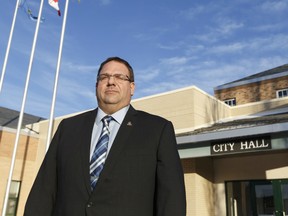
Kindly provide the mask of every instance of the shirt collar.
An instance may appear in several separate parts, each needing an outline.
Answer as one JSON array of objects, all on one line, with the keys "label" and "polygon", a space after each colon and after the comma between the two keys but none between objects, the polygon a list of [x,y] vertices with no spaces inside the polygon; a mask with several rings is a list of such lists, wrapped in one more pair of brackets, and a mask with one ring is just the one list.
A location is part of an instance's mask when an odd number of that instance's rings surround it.
[{"label": "shirt collar", "polygon": [[[111,115],[115,121],[119,124],[121,124],[130,106],[129,104],[128,106],[124,107]],[[96,120],[95,120],[97,125],[99,125],[103,117],[105,117],[107,115],[102,109],[98,107],[98,111],[97,113]]]}]

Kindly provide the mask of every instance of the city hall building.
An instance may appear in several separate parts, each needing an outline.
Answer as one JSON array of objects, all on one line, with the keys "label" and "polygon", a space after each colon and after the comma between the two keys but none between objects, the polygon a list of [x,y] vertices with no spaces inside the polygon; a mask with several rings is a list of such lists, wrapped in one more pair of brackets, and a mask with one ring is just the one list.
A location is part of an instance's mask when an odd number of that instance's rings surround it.
[{"label": "city hall building", "polygon": [[[193,86],[151,96],[133,100],[132,105],[136,108],[161,116],[173,122],[175,130],[179,152],[184,170],[187,201],[187,216],[263,216],[274,215],[279,216],[288,215],[288,64],[258,73],[214,88],[214,97],[208,94],[197,87]],[[46,139],[49,121],[35,118],[35,122],[27,123],[21,133],[11,185],[8,206],[9,215],[23,215],[24,206],[30,189],[46,152]],[[6,187],[16,131],[14,127],[9,127],[9,120],[6,120],[6,125],[0,126],[0,209],[2,205]],[[54,124],[54,132],[62,119],[69,116],[62,116],[55,119]],[[0,121],[3,117],[3,108],[0,108]]]}]

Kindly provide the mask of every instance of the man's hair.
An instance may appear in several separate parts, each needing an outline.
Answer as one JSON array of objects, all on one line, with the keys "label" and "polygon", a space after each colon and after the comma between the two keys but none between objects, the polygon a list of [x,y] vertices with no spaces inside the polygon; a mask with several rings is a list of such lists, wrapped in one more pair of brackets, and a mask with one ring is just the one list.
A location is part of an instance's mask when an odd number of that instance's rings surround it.
[{"label": "man's hair", "polygon": [[119,57],[111,57],[107,58],[105,61],[104,60],[101,64],[98,70],[97,76],[99,75],[102,69],[105,64],[111,61],[115,61],[123,64],[126,66],[129,72],[130,77],[129,77],[131,82],[134,82],[134,72],[132,66],[125,60]]}]

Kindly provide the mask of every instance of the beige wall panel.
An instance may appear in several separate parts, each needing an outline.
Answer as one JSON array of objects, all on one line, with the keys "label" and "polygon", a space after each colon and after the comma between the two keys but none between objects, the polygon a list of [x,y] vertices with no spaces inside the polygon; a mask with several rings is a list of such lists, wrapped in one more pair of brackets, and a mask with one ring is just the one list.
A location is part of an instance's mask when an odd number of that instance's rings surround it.
[{"label": "beige wall panel", "polygon": [[21,177],[22,179],[21,187],[21,191],[19,199],[18,207],[17,211],[17,215],[23,215],[24,211],[25,204],[31,188],[34,181],[35,165],[35,164],[36,163],[27,161],[24,166],[23,172]]},{"label": "beige wall panel", "polygon": [[[150,97],[143,98],[138,100],[133,100],[132,105],[137,109],[141,110],[157,115],[159,115],[173,122],[175,128],[179,128],[191,126],[193,124],[192,119],[193,121],[193,108],[194,104],[193,104],[191,96],[195,88],[190,88],[182,91],[175,91],[164,94],[155,95]],[[179,118],[184,120],[177,121]]]},{"label": "beige wall panel", "polygon": [[196,215],[196,205],[195,207],[196,200],[196,196],[194,192],[196,190],[194,190],[196,182],[195,178],[196,176],[195,174],[189,173],[190,174],[185,174],[185,181],[186,193],[187,211],[187,216],[191,216]]},{"label": "beige wall panel", "polygon": [[252,103],[245,104],[233,107],[231,107],[231,116],[241,116],[255,114],[261,112],[267,111],[268,110],[272,110],[278,108],[287,107],[288,101],[288,97],[284,98],[275,99],[267,101],[263,101]]},{"label": "beige wall panel", "polygon": [[186,193],[187,211],[187,216],[192,216],[196,215],[196,200],[195,187],[196,183],[195,164],[195,159],[185,159],[181,161],[184,173],[185,187]]},{"label": "beige wall panel", "polygon": [[[0,157],[0,171],[1,175],[0,182],[0,212],[2,212],[3,205],[6,189],[7,181],[9,173],[10,163],[11,165],[11,159],[9,158],[4,157]],[[0,147],[2,145],[1,143]]]},{"label": "beige wall panel", "polygon": [[187,216],[203,215],[204,216],[214,216],[214,199],[213,201],[214,196],[213,181],[212,182],[213,176],[213,162],[211,158],[199,158],[197,159],[186,159],[182,160],[182,164],[184,172],[187,203]]},{"label": "beige wall panel", "polygon": [[214,214],[214,196],[213,183],[211,182],[199,175],[196,175],[195,180],[195,185],[196,185],[194,193],[195,193],[195,197],[196,201],[194,205],[196,210],[195,214],[190,216],[198,215],[205,216],[213,216]]},{"label": "beige wall panel", "polygon": [[215,216],[225,216],[226,214],[226,205],[225,188],[225,184],[223,183],[218,183],[214,184],[214,200]]},{"label": "beige wall panel", "polygon": [[150,97],[147,97],[132,101],[132,105],[137,109],[143,110],[154,114],[159,115],[173,122],[175,129],[177,130],[185,128],[194,128],[201,125],[213,122],[221,118],[230,116],[230,107],[214,98],[203,91],[193,86],[188,88],[178,90],[169,92],[164,94],[155,95]]},{"label": "beige wall panel", "polygon": [[240,180],[263,179],[268,179],[268,177],[272,178],[269,173],[278,171],[282,172],[273,178],[288,178],[288,150],[280,152],[276,152],[257,154],[245,154],[237,156],[221,157],[215,157],[214,161],[215,173],[215,183],[222,183],[229,180]]},{"label": "beige wall panel", "polygon": [[[19,199],[18,210],[18,215],[23,215],[23,209],[34,178],[34,173],[36,156],[38,145],[38,139],[35,135],[31,136],[24,135],[20,135],[16,156],[12,178],[12,180],[17,181],[21,181],[21,191]],[[1,212],[3,208],[2,204],[3,204],[6,191],[7,183],[8,178],[10,170],[16,135],[16,131],[13,132],[1,131],[0,136],[1,141],[0,150],[0,171],[1,175],[0,182],[0,206]]]}]

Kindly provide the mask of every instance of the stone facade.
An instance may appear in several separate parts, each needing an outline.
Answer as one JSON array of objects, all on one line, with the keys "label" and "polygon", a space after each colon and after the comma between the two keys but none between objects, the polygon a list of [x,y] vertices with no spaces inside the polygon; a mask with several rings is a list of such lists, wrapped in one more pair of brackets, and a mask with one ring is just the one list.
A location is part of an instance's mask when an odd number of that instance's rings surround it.
[{"label": "stone facade", "polygon": [[273,99],[277,97],[276,92],[279,90],[288,88],[288,76],[284,76],[284,77],[275,78],[248,84],[244,85],[241,85],[229,88],[219,90],[215,90],[214,93],[215,97],[220,100],[223,101],[231,99],[236,99],[236,105],[238,105],[255,102]]}]

